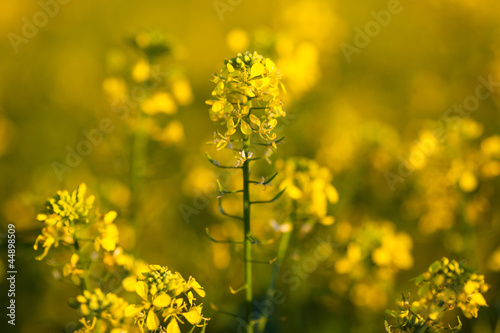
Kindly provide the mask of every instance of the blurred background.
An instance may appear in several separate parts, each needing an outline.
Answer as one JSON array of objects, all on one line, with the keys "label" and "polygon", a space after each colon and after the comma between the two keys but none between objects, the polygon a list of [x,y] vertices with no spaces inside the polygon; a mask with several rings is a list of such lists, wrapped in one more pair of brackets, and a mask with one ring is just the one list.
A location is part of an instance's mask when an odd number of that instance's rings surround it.
[{"label": "blurred background", "polygon": [[[75,288],[56,279],[51,266],[34,260],[33,244],[42,224],[34,220],[47,198],[60,189],[72,190],[84,181],[103,211],[117,210],[121,246],[147,262],[165,265],[185,276],[194,275],[207,292],[205,312],[211,319],[207,332],[236,331],[236,320],[210,308],[241,314],[243,294],[231,295],[228,288],[243,284],[241,248],[211,243],[204,235],[207,226],[215,238],[240,237],[240,226],[218,214],[215,181],[223,176],[237,187],[238,176],[220,173],[203,156],[207,150],[213,157],[219,154],[210,144],[215,128],[209,119],[207,101],[213,88],[210,77],[238,52],[257,51],[273,60],[282,74],[287,91],[284,101],[288,117],[278,126],[285,139],[272,160],[303,156],[324,167],[340,199],[326,208],[335,223],[320,223],[293,239],[282,272],[289,272],[277,284],[287,299],[273,311],[268,332],[383,332],[384,309],[394,307],[402,292],[415,291],[411,279],[443,256],[465,261],[485,274],[491,288],[485,296],[490,307],[481,309],[477,320],[464,320],[463,332],[500,333],[500,182],[500,4],[496,1],[449,0],[340,2],[335,0],[251,1],[194,1],[97,2],[3,1],[0,14],[0,139],[0,211],[2,234],[14,222],[17,234],[17,326],[8,328],[14,332],[72,332],[79,317],[65,302],[76,293]],[[151,86],[142,83],[150,68],[129,40],[146,28],[165,33],[168,52],[157,60],[158,80]],[[255,216],[256,235],[265,238],[273,233],[273,211]],[[272,266],[259,265],[255,274],[256,298],[263,299]],[[307,264],[318,244],[328,243],[330,255],[313,265]],[[277,246],[269,243],[256,252],[271,259]],[[6,258],[2,253],[0,268],[2,296],[5,290]],[[139,123],[134,111],[138,104],[147,116]],[[236,211],[239,199],[225,204]],[[277,168],[262,166],[262,175]]]}]

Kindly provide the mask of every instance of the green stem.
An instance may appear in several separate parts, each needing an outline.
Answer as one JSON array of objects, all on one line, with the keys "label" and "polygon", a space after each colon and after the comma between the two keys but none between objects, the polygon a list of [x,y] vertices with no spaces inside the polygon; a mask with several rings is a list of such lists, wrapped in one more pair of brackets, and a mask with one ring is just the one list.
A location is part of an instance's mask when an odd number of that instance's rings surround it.
[{"label": "green stem", "polygon": [[[85,273],[84,272],[85,276],[84,278],[80,278],[80,287],[83,294],[83,291],[87,290],[87,284],[86,280],[89,273],[88,269],[90,265],[88,267],[84,269]],[[75,252],[81,260],[81,250],[80,246],[76,237],[76,231],[73,235],[74,240],[74,244]]]},{"label": "green stem", "polygon": [[[252,305],[253,301],[252,280],[252,268],[251,237],[250,214],[251,213],[250,194],[250,178],[249,159],[243,163],[243,211],[244,233],[244,265],[245,287],[246,321],[247,319],[246,332],[249,333],[253,333],[253,321],[251,317],[253,308]],[[245,156],[248,156],[248,150],[250,143],[249,137],[245,137],[244,148]]]},{"label": "green stem", "polygon": [[[130,163],[130,182],[131,196],[129,216],[130,222],[136,233],[136,239],[140,239],[141,228],[138,224],[138,217],[141,204],[140,196],[142,183],[143,184],[146,173],[147,161],[147,154],[148,136],[144,125],[146,118],[142,111],[139,107],[137,110],[137,117],[135,127],[133,131],[132,154]],[[137,246],[135,246],[132,252],[136,252]]]},{"label": "green stem", "polygon": [[466,256],[468,262],[475,266],[479,265],[478,264],[477,237],[477,229],[468,218],[466,209],[467,205],[467,199],[466,195],[462,192],[460,199],[460,203],[459,220],[458,218],[459,224],[458,228],[461,229],[461,234],[463,235],[463,239],[464,249],[462,249],[463,255]]},{"label": "green stem", "polygon": [[101,320],[102,319],[98,318],[96,324],[96,332],[99,333],[101,332]]},{"label": "green stem", "polygon": [[[283,261],[287,252],[293,229],[284,233],[283,233],[280,239],[277,256],[273,268],[270,284],[267,291],[267,302],[264,304],[271,304],[275,291],[278,277]],[[264,333],[268,320],[269,316],[271,315],[269,307],[266,307],[265,311],[263,316],[259,322],[258,333]],[[293,200],[293,209],[290,215],[290,222],[295,226],[296,212],[297,202]]]},{"label": "green stem", "polygon": [[292,232],[289,231],[282,234],[280,241],[278,253],[276,261],[274,264],[270,284],[267,291],[266,300],[266,308],[262,317],[259,322],[258,332],[260,333],[264,332],[269,318],[271,314],[270,311],[270,307],[267,305],[272,303],[272,299],[275,293],[277,280],[285,255],[287,251]]},{"label": "green stem", "polygon": [[147,137],[143,127],[144,117],[142,110],[138,109],[137,116],[137,122],[135,126],[132,146],[131,167],[131,175],[132,207],[131,215],[136,215],[135,211],[138,205],[138,190],[145,174],[146,164]]}]

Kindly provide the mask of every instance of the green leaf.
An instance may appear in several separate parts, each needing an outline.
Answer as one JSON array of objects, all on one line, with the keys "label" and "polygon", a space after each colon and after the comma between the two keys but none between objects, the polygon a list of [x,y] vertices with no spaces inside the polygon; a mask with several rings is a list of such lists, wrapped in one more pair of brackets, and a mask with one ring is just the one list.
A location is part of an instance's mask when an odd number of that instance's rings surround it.
[{"label": "green leaf", "polygon": [[80,306],[80,303],[74,298],[69,298],[68,300],[68,304],[71,308],[76,309]]},{"label": "green leaf", "polygon": [[424,326],[422,326],[418,332],[419,333],[424,333],[426,332],[428,328],[427,324],[424,324]]},{"label": "green leaf", "polygon": [[386,332],[391,333],[390,326],[387,321],[388,320],[384,320],[384,324],[385,326]]},{"label": "green leaf", "polygon": [[439,270],[440,268],[441,270],[442,264],[441,266],[441,261],[435,261],[434,263],[430,265],[429,270],[429,272],[433,273]]},{"label": "green leaf", "polygon": [[457,326],[452,329],[453,332],[457,332],[461,330],[462,328],[462,323],[459,316],[457,316],[458,324]]},{"label": "green leaf", "polygon": [[391,316],[393,317],[397,317],[397,315],[396,311],[390,310],[385,310],[385,312],[386,314]]},{"label": "green leaf", "polygon": [[221,183],[220,183],[219,179],[216,180],[218,187],[220,193],[225,193],[225,192],[224,188],[223,188]]},{"label": "green leaf", "polygon": [[278,172],[277,172],[263,182],[262,185],[267,185],[271,183],[278,174]]}]

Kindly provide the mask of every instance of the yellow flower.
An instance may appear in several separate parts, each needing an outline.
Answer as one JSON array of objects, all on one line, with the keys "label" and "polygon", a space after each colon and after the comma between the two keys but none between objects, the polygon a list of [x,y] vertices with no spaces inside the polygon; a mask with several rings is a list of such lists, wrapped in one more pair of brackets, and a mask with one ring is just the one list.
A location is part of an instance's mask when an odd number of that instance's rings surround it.
[{"label": "yellow flower", "polygon": [[108,77],[110,78],[106,78],[103,82],[103,88],[106,93],[109,97],[111,101],[116,101],[120,100],[125,97],[127,92],[127,88],[126,84],[124,80],[120,78]]},{"label": "yellow flower", "polygon": [[484,283],[484,276],[477,273],[472,269],[463,264],[447,258],[443,258],[430,265],[428,271],[414,279],[417,286],[419,286],[418,294],[420,298],[411,302],[411,311],[408,311],[410,300],[403,296],[403,300],[400,304],[400,311],[387,311],[387,313],[396,318],[397,325],[391,326],[386,322],[386,327],[389,327],[388,332],[423,331],[429,329],[433,332],[441,332],[447,330],[457,332],[461,327],[460,318],[458,318],[459,324],[454,328],[441,322],[446,312],[458,306],[467,318],[477,317],[479,307],[487,305],[483,295],[490,287]]},{"label": "yellow flower", "polygon": [[74,332],[77,333],[94,333],[95,331],[96,321],[97,323],[96,317],[94,317],[93,316],[92,321],[88,321],[84,318],[80,319],[79,323],[80,322],[83,326],[79,329]]},{"label": "yellow flower", "polygon": [[173,273],[168,268],[157,265],[150,265],[147,272],[142,274],[135,286],[135,291],[142,299],[142,304],[131,304],[126,309],[124,314],[128,317],[134,317],[140,326],[144,326],[150,330],[155,330],[159,328],[161,323],[159,315],[161,316],[163,322],[167,323],[167,333],[180,332],[178,322],[182,322],[179,316],[183,316],[191,325],[200,326],[200,322],[207,319],[202,317],[201,313],[202,309],[202,304],[198,305],[193,304],[195,299],[191,290],[195,291],[200,297],[204,297],[205,293],[202,287],[192,277],[186,282],[178,272]]},{"label": "yellow flower", "polygon": [[63,275],[66,276],[71,276],[70,278],[75,285],[80,285],[81,280],[81,276],[84,272],[84,270],[80,268],[79,267],[78,263],[80,258],[79,255],[74,253],[71,257],[70,262],[71,263],[66,263],[63,268]]},{"label": "yellow flower", "polygon": [[473,173],[469,171],[465,171],[460,177],[458,183],[461,189],[465,192],[470,192],[474,191],[477,187],[478,185],[478,181],[476,177]]},{"label": "yellow flower", "polygon": [[175,102],[170,94],[166,92],[158,92],[151,97],[141,102],[141,107],[144,112],[149,115],[154,115],[160,113],[171,115],[177,112],[177,106]]},{"label": "yellow flower", "polygon": [[[292,209],[297,216],[307,219],[307,223],[314,223],[318,222],[324,225],[330,225],[334,223],[334,218],[328,215],[328,209],[330,204],[335,204],[338,200],[338,193],[334,186],[331,184],[332,176],[330,172],[327,168],[321,166],[313,160],[305,158],[289,158],[291,159],[277,161],[276,166],[278,174],[279,186],[280,190],[286,189],[284,193],[285,201],[281,204],[291,206],[288,210]],[[278,205],[278,209],[282,211],[284,207]]]},{"label": "yellow flower", "polygon": [[99,234],[95,239],[94,244],[95,250],[99,251],[101,247],[107,251],[114,251],[119,240],[119,234],[118,229],[113,222],[118,214],[114,211],[111,211],[106,214],[99,217],[96,223]]},{"label": "yellow flower", "polygon": [[95,196],[89,196],[86,200],[85,197],[87,186],[83,183],[78,186],[78,188],[70,194],[68,191],[58,191],[55,196],[47,201],[45,209],[43,213],[37,216],[37,220],[46,224],[51,225],[55,224],[57,221],[62,220],[63,224],[68,226],[72,223],[88,223],[88,215],[95,199]]},{"label": "yellow flower", "polygon": [[245,137],[250,137],[256,132],[264,142],[275,140],[276,135],[273,131],[277,124],[277,119],[286,115],[279,97],[282,90],[281,76],[275,65],[269,58],[265,58],[255,52],[251,53],[248,52],[244,54],[239,53],[236,57],[227,61],[225,65],[212,79],[216,86],[212,93],[213,99],[208,100],[207,104],[211,106],[210,111],[211,120],[225,125],[226,129],[224,134],[217,132],[217,138],[221,137],[223,140],[214,141],[219,150],[224,147],[231,141],[231,137],[236,134],[240,134]]},{"label": "yellow flower", "polygon": [[491,157],[500,158],[500,135],[494,135],[484,139],[481,143],[481,149],[484,154]]},{"label": "yellow flower", "polygon": [[86,317],[94,317],[108,320],[118,322],[125,318],[125,309],[129,306],[127,302],[113,293],[103,293],[98,287],[92,291],[85,290],[82,294],[76,297],[80,312]]},{"label": "yellow flower", "polygon": [[47,226],[42,229],[42,234],[37,236],[34,246],[33,245],[34,250],[38,250],[38,244],[42,242],[42,247],[44,248],[44,252],[40,255],[36,257],[36,260],[42,260],[48,253],[51,247],[58,248],[60,241],[65,245],[69,245],[74,244],[74,239],[70,227],[63,225],[63,221],[59,219],[59,221],[52,225]]},{"label": "yellow flower", "polygon": [[227,43],[232,52],[244,52],[248,47],[250,43],[250,40],[248,34],[245,30],[237,28],[236,29],[232,29],[227,35],[226,37]]},{"label": "yellow flower", "polygon": [[185,106],[191,104],[193,100],[193,95],[191,87],[188,80],[184,77],[177,77],[172,83],[172,93],[176,100],[179,105]]},{"label": "yellow flower", "polygon": [[136,64],[133,69],[132,74],[133,79],[137,82],[142,82],[149,78],[150,74],[150,67],[147,61],[143,60],[139,60]]}]

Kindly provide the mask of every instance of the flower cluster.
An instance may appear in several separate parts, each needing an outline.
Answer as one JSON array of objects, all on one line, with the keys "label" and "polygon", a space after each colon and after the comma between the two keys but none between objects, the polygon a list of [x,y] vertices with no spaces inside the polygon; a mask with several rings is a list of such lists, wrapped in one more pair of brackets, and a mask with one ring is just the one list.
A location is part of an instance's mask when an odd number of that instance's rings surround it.
[{"label": "flower cluster", "polygon": [[98,319],[103,331],[106,331],[103,325],[109,328],[117,329],[130,324],[131,323],[125,323],[126,319],[124,315],[125,310],[128,304],[125,300],[113,293],[104,293],[98,287],[92,291],[84,290],[82,294],[76,297],[79,312],[87,319],[90,319],[94,324]]},{"label": "flower cluster", "polygon": [[449,324],[445,325],[442,321],[445,312],[459,307],[467,318],[477,318],[479,307],[488,306],[483,295],[490,287],[485,283],[484,277],[462,263],[444,258],[433,263],[426,272],[414,280],[419,289],[417,294],[419,298],[412,301],[410,297],[404,297],[399,303],[399,310],[386,312],[396,318],[396,325],[386,324],[387,331],[396,333],[403,332],[441,332],[445,330],[458,331],[461,327],[460,319],[458,318],[459,325],[453,328]]},{"label": "flower cluster", "polygon": [[[327,121],[332,122],[332,129],[326,133],[321,141],[316,158],[318,161],[322,162],[336,175],[343,173],[352,172],[354,166],[360,169],[379,173],[387,170],[394,159],[393,153],[399,149],[398,145],[401,140],[397,131],[389,125],[376,121],[365,121],[359,120],[360,116],[353,110],[343,105],[333,117]],[[374,177],[367,178],[372,182]],[[356,130],[344,130],[347,128]]]},{"label": "flower cluster", "polygon": [[81,266],[80,263],[80,257],[77,253],[73,253],[70,259],[70,262],[65,264],[63,268],[63,274],[66,278],[67,277],[69,276],[71,280],[75,285],[79,286],[81,283],[81,277],[84,273],[84,271]]},{"label": "flower cluster", "polygon": [[141,273],[147,270],[148,264],[143,260],[139,259],[135,257],[131,254],[124,251],[122,247],[118,246],[111,252],[105,251],[102,261],[109,269],[116,267],[120,267],[123,276],[122,285],[125,290],[129,292],[135,292],[136,287],[137,279],[143,275]]},{"label": "flower cluster", "polygon": [[[173,273],[168,268],[157,265],[149,265],[148,272],[143,273],[143,277],[136,283],[136,292],[142,299],[142,304],[138,305],[129,305],[125,311],[127,317],[134,317],[141,327],[145,325],[150,330],[157,330],[160,326],[160,320],[157,313],[160,313],[166,326],[166,332],[171,333],[175,333],[180,332],[179,323],[184,324],[180,316],[187,320],[191,325],[200,327],[204,326],[207,319],[202,317],[202,304],[197,305],[192,301],[196,300],[192,291],[193,290],[201,297],[205,296],[204,290],[194,278],[190,277],[187,282],[178,272]],[[204,324],[200,324],[203,319]]]},{"label": "flower cluster", "polygon": [[[413,258],[411,252],[413,245],[411,237],[407,234],[403,232],[396,232],[394,223],[386,222],[365,222],[362,227],[352,232],[346,243],[346,253],[335,262],[335,270],[340,274],[348,274],[354,278],[359,278],[369,272],[375,271],[376,275],[383,279],[390,279],[400,270],[407,270],[413,266]],[[337,232],[341,234],[348,225],[343,222],[337,226]]]},{"label": "flower cluster", "polygon": [[[280,181],[279,186],[280,190],[287,189],[284,193],[285,200],[280,203],[289,207],[286,211],[294,211],[293,213],[297,219],[304,219],[306,222],[302,224],[301,233],[307,233],[311,230],[314,223],[319,222],[324,225],[330,225],[334,223],[334,218],[328,215],[328,204],[333,204],[337,203],[339,198],[336,188],[331,184],[332,176],[328,169],[319,165],[313,160],[305,158],[292,158],[285,160],[277,160],[276,167]],[[280,211],[284,211],[282,206],[278,206]]]},{"label": "flower cluster", "polygon": [[164,34],[159,31],[155,30],[144,30],[137,33],[130,41],[133,46],[137,49],[141,51],[149,58],[153,58],[167,54],[171,51],[171,47],[168,42]]},{"label": "flower cluster", "polygon": [[76,224],[87,224],[89,221],[88,217],[94,201],[94,196],[90,196],[85,199],[86,188],[86,184],[80,184],[78,188],[70,194],[68,191],[58,191],[56,195],[47,201],[45,209],[42,213],[37,215],[37,220],[44,223],[45,227],[42,230],[42,234],[38,236],[34,245],[34,249],[38,250],[38,244],[41,243],[44,250],[42,254],[36,257],[37,260],[42,260],[48,253],[52,246],[57,247],[61,241],[64,245],[74,244],[75,240],[74,237]]},{"label": "flower cluster", "polygon": [[239,53],[235,58],[226,61],[225,65],[212,79],[216,86],[212,93],[212,99],[208,100],[206,104],[211,105],[210,118],[213,122],[225,124],[225,133],[216,132],[214,142],[219,150],[233,142],[231,137],[239,132],[245,137],[249,137],[256,132],[265,143],[276,139],[276,135],[273,131],[277,124],[277,119],[286,115],[279,97],[280,93],[284,88],[281,82],[281,76],[273,61],[256,53],[247,53],[243,54]]},{"label": "flower cluster", "polygon": [[321,66],[321,52],[332,52],[332,45],[338,45],[345,37],[346,29],[343,28],[344,22],[330,7],[329,2],[321,1],[300,0],[289,4],[275,16],[280,23],[281,30],[272,30],[264,26],[258,27],[254,30],[244,30],[240,28],[232,29],[226,36],[228,48],[235,52],[242,52],[248,49],[256,50],[273,58],[285,77],[285,83],[288,90],[292,92],[290,98],[295,100],[304,96],[320,82],[323,74]]},{"label": "flower cluster", "polygon": [[[124,65],[125,55],[121,54],[111,57],[109,66],[112,74],[104,80],[103,85],[104,90],[108,96],[112,106],[129,124],[134,131],[142,133],[147,133],[150,138],[166,145],[172,145],[181,144],[184,139],[184,129],[182,123],[175,116],[180,106],[186,106],[192,103],[193,97],[191,85],[176,63],[172,62],[168,69],[160,68],[160,57],[173,54],[173,46],[168,41],[166,36],[160,31],[141,31],[131,39],[131,43],[140,53],[139,59],[129,67]],[[135,115],[128,118],[131,107]],[[141,91],[141,97],[134,96],[137,91]],[[167,71],[174,74],[166,75]]]},{"label": "flower cluster", "polygon": [[[429,130],[423,130],[417,143],[411,147],[405,166],[411,170],[418,170],[415,180],[415,190],[408,196],[404,205],[406,210],[419,217],[419,227],[422,233],[430,234],[443,230],[450,230],[458,222],[464,222],[470,225],[475,225],[485,217],[491,210],[488,198],[492,181],[500,175],[500,136],[496,135],[483,137],[483,126],[471,119],[464,119],[459,130],[448,133],[447,139],[450,144],[444,145],[438,145],[438,137]],[[455,245],[454,252],[460,252],[459,246]]]},{"label": "flower cluster", "polygon": [[358,306],[378,311],[386,306],[388,296],[392,291],[392,282],[399,271],[409,269],[413,266],[414,260],[412,254],[413,242],[411,237],[406,233],[397,231],[395,225],[390,221],[376,222],[368,220],[363,222],[362,226],[354,229],[349,222],[341,221],[335,225],[336,242],[340,245],[332,256],[334,261],[333,265],[336,273],[330,282],[331,289],[335,292],[341,294],[348,292],[352,302]]},{"label": "flower cluster", "polygon": [[[178,273],[173,273],[165,267],[154,265],[148,265],[143,261],[125,252],[119,244],[118,228],[114,222],[117,216],[115,210],[102,215],[92,210],[93,196],[85,198],[86,186],[82,183],[73,193],[59,192],[49,200],[44,214],[38,214],[38,220],[48,224],[37,239],[34,248],[41,240],[45,248],[42,258],[46,256],[51,246],[57,247],[58,242],[64,242],[72,252],[70,258],[62,267],[62,275],[81,289],[81,294],[68,302],[83,315],[78,333],[99,333],[104,332],[117,333],[125,331],[130,333],[143,332],[145,327],[153,331],[160,327],[160,321],[156,313],[161,311],[166,327],[166,332],[173,333],[180,332],[179,323],[184,324],[182,317],[195,327],[204,327],[208,319],[201,316],[202,304],[196,306],[193,291],[202,297],[206,296],[204,290],[194,278],[190,277],[187,281]],[[128,304],[117,292],[136,292],[142,299],[142,304]],[[115,281],[110,281],[116,274],[120,275],[120,285],[116,286]]]},{"label": "flower cluster", "polygon": [[118,214],[114,210],[107,213],[97,217],[95,224],[97,229],[98,236],[95,238],[94,243],[95,250],[98,251],[102,248],[107,251],[114,251],[119,240],[119,232],[117,226],[113,223]]}]

